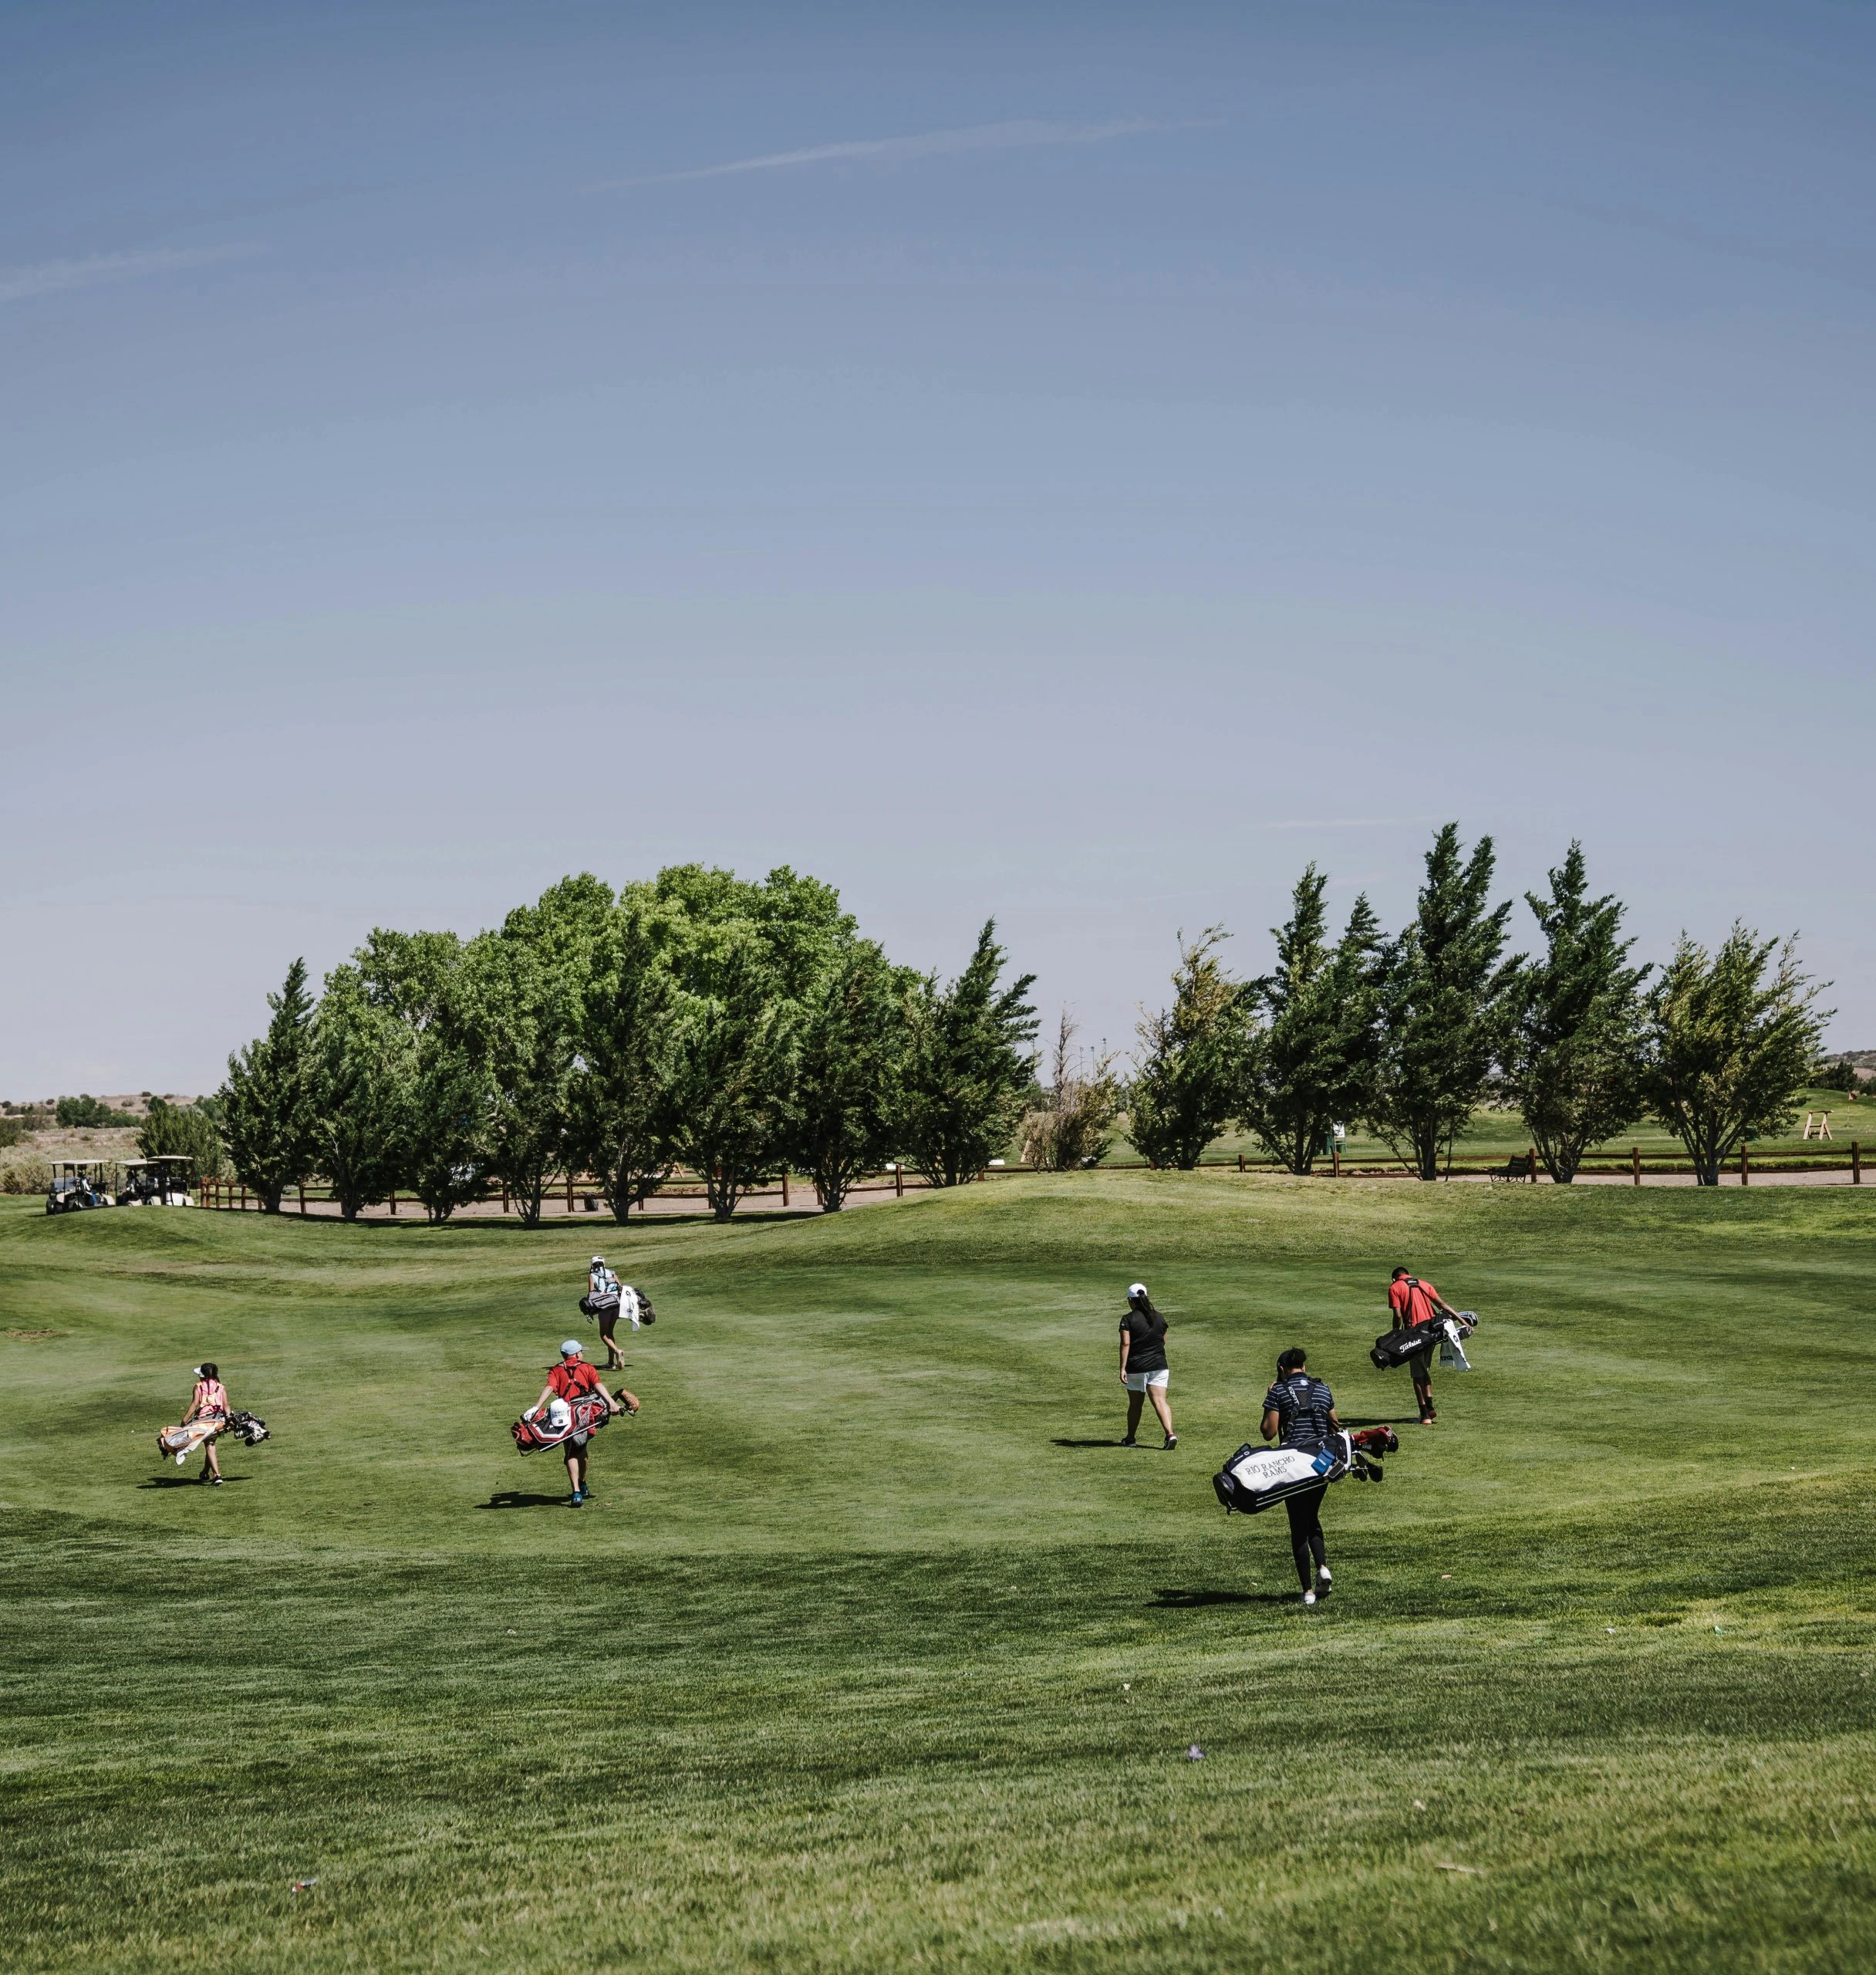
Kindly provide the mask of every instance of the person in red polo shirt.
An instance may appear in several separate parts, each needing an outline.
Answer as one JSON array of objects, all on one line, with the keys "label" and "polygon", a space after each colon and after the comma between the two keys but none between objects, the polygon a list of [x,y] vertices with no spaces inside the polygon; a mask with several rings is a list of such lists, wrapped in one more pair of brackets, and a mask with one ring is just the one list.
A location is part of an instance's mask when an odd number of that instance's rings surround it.
[{"label": "person in red polo shirt", "polygon": [[[1441,1315],[1457,1316],[1429,1281],[1412,1276],[1405,1268],[1395,1268],[1389,1289],[1388,1299],[1392,1329],[1412,1328]],[[1421,1425],[1431,1425],[1438,1417],[1432,1401],[1430,1374],[1436,1345],[1430,1343],[1405,1361],[1412,1379]]]},{"label": "person in red polo shirt", "polygon": [[[552,1370],[530,1417],[558,1403],[569,1409],[579,1399],[596,1399],[604,1401],[609,1415],[623,1410],[636,1414],[640,1408],[637,1399],[622,1387],[616,1399],[606,1389],[598,1372],[583,1359],[583,1347],[578,1340],[569,1339],[562,1345],[560,1362]],[[572,1491],[571,1506],[582,1507],[587,1498],[589,1432],[576,1432],[562,1443]]]}]

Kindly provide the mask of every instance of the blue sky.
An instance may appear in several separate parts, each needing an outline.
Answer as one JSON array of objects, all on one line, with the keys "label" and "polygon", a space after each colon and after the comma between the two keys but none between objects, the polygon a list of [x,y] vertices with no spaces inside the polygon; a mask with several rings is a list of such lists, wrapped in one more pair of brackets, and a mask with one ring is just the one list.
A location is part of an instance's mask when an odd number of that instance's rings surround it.
[{"label": "blue sky", "polygon": [[1507,894],[1537,885],[1575,836],[1653,956],[1679,930],[1799,930],[1847,1046],[1876,1045],[1871,913],[1872,133],[1876,13],[1853,5],[639,8],[15,5],[0,16],[0,642],[7,728],[0,1094],[211,1086],[293,954],[329,967],[378,923],[477,928],[572,868],[623,881],[682,859],[822,875],[902,959],[950,970],[992,912],[1044,1002],[1118,1044],[1165,984],[1177,932],[1222,920],[1250,972],[1306,859],[1400,920],[1437,821],[1495,836]]}]

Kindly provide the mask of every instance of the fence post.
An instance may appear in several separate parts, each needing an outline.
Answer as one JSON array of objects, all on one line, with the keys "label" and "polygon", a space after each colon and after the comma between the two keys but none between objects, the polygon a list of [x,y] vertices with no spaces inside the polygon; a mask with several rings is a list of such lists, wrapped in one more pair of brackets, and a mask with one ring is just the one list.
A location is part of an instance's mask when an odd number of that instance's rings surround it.
[{"label": "fence post", "polygon": [[1860,1141],[1852,1141],[1851,1146],[1852,1185],[1860,1185],[1861,1182],[1861,1170],[1860,1147]]},{"label": "fence post", "polygon": [[1633,1185],[1639,1187],[1642,1183],[1641,1154],[1638,1145],[1631,1148],[1631,1169]]},{"label": "fence post", "polygon": [[397,1192],[394,1184],[389,1190],[389,1207],[390,1216],[395,1217],[397,1212]]},{"label": "fence post", "polygon": [[1241,1173],[1244,1172],[1246,1169],[1244,1153],[1241,1150],[1237,1156],[1237,1170]]},{"label": "fence post", "polygon": [[1537,1156],[1534,1145],[1530,1147],[1528,1153],[1529,1175],[1530,1183],[1537,1183]]},{"label": "fence post", "polygon": [[509,1193],[508,1184],[504,1180],[501,1193],[501,1210],[505,1217],[510,1210]]},{"label": "fence post", "polygon": [[569,1171],[566,1182],[566,1211],[571,1216],[575,1211],[575,1190],[573,1175]]},{"label": "fence post", "polygon": [[895,1191],[896,1197],[903,1197],[904,1190],[903,1172],[903,1161],[895,1163]]},{"label": "fence post", "polygon": [[1740,1183],[1743,1186],[1749,1184],[1750,1173],[1748,1146],[1743,1139],[1740,1146],[1739,1165]]},{"label": "fence post", "polygon": [[1338,1139],[1331,1146],[1332,1177],[1339,1179],[1341,1161],[1341,1143]]},{"label": "fence post", "polygon": [[305,1188],[303,1181],[299,1187],[299,1212],[302,1218],[307,1216],[307,1207]]},{"label": "fence post", "polygon": [[247,1203],[248,1189],[245,1183],[243,1183],[241,1189],[240,1204],[240,1210],[247,1211]]}]

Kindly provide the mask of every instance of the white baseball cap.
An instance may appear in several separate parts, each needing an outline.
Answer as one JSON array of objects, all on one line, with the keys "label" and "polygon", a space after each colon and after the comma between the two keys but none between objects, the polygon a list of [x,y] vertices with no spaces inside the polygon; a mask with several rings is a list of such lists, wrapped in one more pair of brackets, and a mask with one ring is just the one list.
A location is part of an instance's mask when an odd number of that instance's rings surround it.
[{"label": "white baseball cap", "polygon": [[561,1355],[564,1356],[580,1355],[583,1351],[583,1344],[578,1339],[569,1339],[564,1342],[560,1348]]},{"label": "white baseball cap", "polygon": [[592,1266],[602,1266],[604,1262],[603,1256],[596,1255],[592,1259]]},{"label": "white baseball cap", "polygon": [[1135,1282],[1129,1286],[1127,1293],[1129,1301],[1146,1297],[1148,1293],[1146,1285],[1142,1282]]}]

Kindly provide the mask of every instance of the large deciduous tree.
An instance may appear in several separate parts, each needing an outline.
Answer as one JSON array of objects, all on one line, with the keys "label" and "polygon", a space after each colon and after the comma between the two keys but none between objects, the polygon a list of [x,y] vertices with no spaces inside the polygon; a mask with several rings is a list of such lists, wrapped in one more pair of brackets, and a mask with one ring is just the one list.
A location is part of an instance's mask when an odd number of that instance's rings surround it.
[{"label": "large deciduous tree", "polygon": [[584,873],[552,886],[535,905],[511,911],[500,931],[479,934],[464,950],[458,989],[450,1004],[467,1048],[486,1080],[481,1139],[487,1170],[506,1186],[526,1226],[538,1225],[547,1188],[556,1176],[570,1170],[575,1151],[574,1091],[579,1070],[581,1031],[593,955],[614,904],[610,889]]},{"label": "large deciduous tree", "polygon": [[1129,1095],[1129,1136],[1136,1149],[1156,1166],[1192,1169],[1239,1108],[1250,1031],[1251,997],[1248,988],[1226,974],[1218,950],[1227,934],[1214,925],[1189,944],[1182,939],[1172,1008],[1143,1017],[1138,1030],[1142,1047]]},{"label": "large deciduous tree", "polygon": [[285,1190],[309,1177],[312,1157],[312,1069],[310,1030],[314,1004],[306,989],[306,967],[302,957],[290,965],[279,993],[268,997],[272,1014],[267,1031],[228,1059],[228,1078],[220,1093],[221,1126],[235,1176],[256,1193],[264,1212],[278,1213]]},{"label": "large deciduous tree", "polygon": [[1510,903],[1489,903],[1495,863],[1492,839],[1481,837],[1469,858],[1463,854],[1456,823],[1442,827],[1427,856],[1415,920],[1382,950],[1378,973],[1378,1047],[1368,1116],[1373,1129],[1427,1181],[1439,1178],[1440,1162],[1486,1092],[1507,1028],[1508,989],[1517,962],[1500,964]]},{"label": "large deciduous tree", "polygon": [[450,932],[404,933],[379,928],[354,957],[371,1003],[394,1018],[410,1038],[410,1064],[400,1123],[400,1181],[417,1193],[433,1223],[447,1220],[457,1207],[479,1198],[485,1184],[482,1128],[491,1106],[488,1082],[471,1039],[472,1025],[463,1013],[462,942]]},{"label": "large deciduous tree", "polygon": [[616,1220],[622,1224],[662,1185],[677,1156],[672,1087],[673,1017],[678,991],[670,967],[668,913],[643,896],[629,894],[613,913],[594,954],[594,971],[585,996],[580,1045],[583,1068],[575,1089],[575,1133],[582,1161],[597,1177]]},{"label": "large deciduous tree", "polygon": [[744,920],[694,928],[684,967],[692,984],[681,989],[673,1001],[670,1085],[674,1150],[703,1179],[711,1213],[719,1220],[728,1220],[744,1195],[770,1180],[782,1167],[797,1045],[797,1008],[786,994],[768,944],[755,926]]},{"label": "large deciduous tree", "polygon": [[941,987],[935,974],[922,980],[907,1002],[909,1031],[903,1127],[906,1149],[916,1169],[934,1186],[950,1187],[972,1181],[1006,1147],[1024,1110],[1033,1079],[1034,1059],[1026,1048],[1038,1032],[1035,1011],[1025,999],[1034,977],[1024,974],[1005,987],[997,985],[1007,957],[997,940],[994,919],[983,927],[970,960],[955,980]]},{"label": "large deciduous tree", "polygon": [[1271,974],[1251,985],[1266,1019],[1251,1031],[1242,1087],[1240,1123],[1296,1173],[1308,1174],[1334,1125],[1364,1114],[1372,1091],[1376,1038],[1375,957],[1380,944],[1378,925],[1365,895],[1356,897],[1341,939],[1330,943],[1324,901],[1327,878],[1312,862],[1295,885],[1290,920],[1274,931],[1278,965]]},{"label": "large deciduous tree", "polygon": [[1590,898],[1581,846],[1571,842],[1563,865],[1549,872],[1550,893],[1525,895],[1546,941],[1544,954],[1517,968],[1510,985],[1501,1088],[1517,1104],[1545,1169],[1556,1183],[1572,1183],[1586,1150],[1627,1127],[1641,1112],[1642,984],[1650,970],[1627,964],[1633,941],[1620,937],[1624,907],[1613,896]]},{"label": "large deciduous tree", "polygon": [[1799,968],[1794,940],[1761,940],[1736,922],[1726,939],[1712,954],[1683,933],[1649,997],[1642,1089],[1647,1102],[1685,1146],[1701,1186],[1717,1185],[1722,1164],[1747,1136],[1782,1131],[1793,1123],[1828,1015],[1814,1006],[1820,988]]}]

